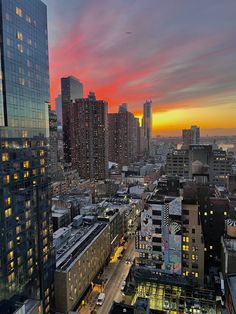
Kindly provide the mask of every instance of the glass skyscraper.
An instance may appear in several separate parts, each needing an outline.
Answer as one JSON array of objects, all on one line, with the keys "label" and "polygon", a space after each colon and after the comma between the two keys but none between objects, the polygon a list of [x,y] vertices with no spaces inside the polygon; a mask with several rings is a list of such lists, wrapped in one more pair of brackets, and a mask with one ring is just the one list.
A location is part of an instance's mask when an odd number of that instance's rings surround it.
[{"label": "glass skyscraper", "polygon": [[43,313],[49,313],[52,300],[53,288],[53,267],[54,261],[52,245],[52,233],[50,211],[49,184],[47,172],[47,153],[49,129],[48,116],[49,84],[48,58],[47,13],[45,4],[39,0],[0,0],[0,34],[1,38],[0,47],[1,51],[0,68],[0,201],[0,301],[8,300],[17,295],[43,300]]}]

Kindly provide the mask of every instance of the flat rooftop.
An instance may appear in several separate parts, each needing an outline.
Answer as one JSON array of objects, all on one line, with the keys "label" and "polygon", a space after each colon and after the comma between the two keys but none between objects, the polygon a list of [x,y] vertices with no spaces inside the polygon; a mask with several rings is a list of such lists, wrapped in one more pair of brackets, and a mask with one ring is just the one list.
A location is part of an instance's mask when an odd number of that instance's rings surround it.
[{"label": "flat rooftop", "polygon": [[65,272],[69,270],[76,261],[82,254],[86,249],[88,247],[94,242],[97,237],[107,225],[101,222],[100,222],[90,225],[85,224],[79,227],[78,229],[74,228],[71,229],[71,235],[65,244],[57,251],[56,258],[56,271],[63,271]]}]

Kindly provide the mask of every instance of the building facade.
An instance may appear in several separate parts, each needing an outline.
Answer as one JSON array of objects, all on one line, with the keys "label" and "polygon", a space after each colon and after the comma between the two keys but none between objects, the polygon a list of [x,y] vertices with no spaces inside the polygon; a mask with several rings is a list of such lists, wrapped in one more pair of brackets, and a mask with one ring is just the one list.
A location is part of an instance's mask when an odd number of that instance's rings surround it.
[{"label": "building facade", "polygon": [[122,111],[118,113],[112,113],[108,114],[108,155],[109,161],[115,162],[122,166],[127,166],[131,163],[138,159],[139,151],[139,125],[138,121],[133,114],[127,111]]},{"label": "building facade", "polygon": [[84,228],[84,234],[80,226],[80,233],[76,234],[70,236],[70,247],[67,246],[65,250],[61,249],[57,256],[57,266],[55,274],[55,307],[57,311],[66,313],[75,309],[85,292],[89,287],[96,276],[103,266],[110,254],[110,238],[109,225],[102,223],[94,223],[96,224]]},{"label": "building facade", "polygon": [[57,177],[58,165],[58,136],[57,125],[58,127],[57,119],[57,115],[56,111],[50,109],[52,108],[49,106],[49,153],[49,174],[52,180],[55,180],[56,175]]},{"label": "building facade", "polygon": [[186,129],[182,130],[182,136],[183,144],[186,148],[187,147],[192,144],[199,144],[200,142],[200,128],[196,126],[191,126],[191,128],[190,129]]},{"label": "building facade", "polygon": [[0,300],[7,300],[17,295],[23,295],[29,298],[42,299],[43,303],[43,313],[49,313],[53,299],[52,295],[53,289],[53,267],[54,263],[52,245],[52,237],[49,190],[48,169],[47,165],[49,128],[48,113],[49,87],[48,54],[47,21],[47,13],[46,6],[39,0],[33,2],[29,0],[16,1],[0,0],[1,63],[0,96],[0,154],[1,158],[0,169],[0,231]]},{"label": "building facade", "polygon": [[83,98],[83,86],[81,82],[76,78],[72,76],[68,76],[70,77],[61,78],[61,93],[62,109],[63,131],[64,154],[64,160],[67,164],[72,162],[71,151],[71,140],[70,136],[71,132],[70,127],[71,129],[70,110],[70,104],[77,99]]},{"label": "building facade", "polygon": [[96,100],[95,93],[90,93],[88,97],[89,98],[77,99],[70,105],[70,122],[71,126],[70,129],[72,168],[78,170],[80,177],[84,179],[102,180],[108,177],[108,140],[107,117],[107,113],[108,107],[106,102],[102,100]]},{"label": "building facade", "polygon": [[143,106],[143,112],[144,110],[143,119],[144,138],[144,150],[146,155],[149,156],[150,152],[150,148],[152,136],[152,101],[147,99]]}]

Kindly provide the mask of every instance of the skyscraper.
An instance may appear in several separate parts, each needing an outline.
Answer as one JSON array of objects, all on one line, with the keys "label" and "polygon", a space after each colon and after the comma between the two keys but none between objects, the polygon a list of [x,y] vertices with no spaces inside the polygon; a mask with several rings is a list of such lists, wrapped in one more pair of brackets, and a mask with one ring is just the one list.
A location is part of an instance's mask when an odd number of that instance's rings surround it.
[{"label": "skyscraper", "polygon": [[112,113],[108,114],[108,135],[109,133],[108,142],[108,157],[110,161],[117,162],[122,166],[127,165],[134,161],[138,158],[139,144],[138,142],[139,138],[139,125],[138,121],[131,112],[125,111],[121,113],[120,109],[118,113]]},{"label": "skyscraper", "polygon": [[50,106],[49,107],[49,142],[50,146],[49,153],[49,174],[51,178],[55,180],[56,174],[57,176],[58,166],[58,136],[57,125],[58,127],[57,120],[57,116],[56,111],[52,110]]},{"label": "skyscraper", "polygon": [[62,107],[62,111],[63,131],[64,153],[64,158],[66,163],[71,163],[71,148],[70,127],[71,122],[70,119],[70,105],[71,101],[75,101],[75,99],[78,99],[83,98],[83,86],[81,82],[76,78],[72,76],[68,76],[70,77],[62,78],[61,81],[61,87]]},{"label": "skyscraper", "polygon": [[81,177],[85,179],[100,180],[107,178],[108,166],[108,150],[107,119],[107,103],[102,100],[96,100],[95,94],[90,92],[88,98],[76,99],[70,106],[70,121],[71,125],[70,130],[71,146],[72,168],[78,170]]},{"label": "skyscraper", "polygon": [[57,117],[58,125],[61,126],[62,126],[62,100],[61,95],[58,95],[55,100],[55,106]]},{"label": "skyscraper", "polygon": [[191,126],[191,128],[189,129],[183,129],[182,132],[183,144],[186,148],[187,147],[192,144],[199,144],[200,142],[200,128],[196,126]]},{"label": "skyscraper", "polygon": [[47,160],[47,148],[49,132],[48,113],[49,86],[47,25],[47,13],[46,6],[39,0],[32,1],[28,0],[0,0],[0,9],[1,58],[0,95],[0,197],[0,301],[9,299],[13,296],[22,295],[43,300],[43,313],[49,313],[52,298],[53,280],[52,230],[51,225]]},{"label": "skyscraper", "polygon": [[146,155],[149,156],[150,150],[150,146],[152,135],[152,102],[149,98],[144,104],[144,111],[143,120],[144,138],[144,150]]}]

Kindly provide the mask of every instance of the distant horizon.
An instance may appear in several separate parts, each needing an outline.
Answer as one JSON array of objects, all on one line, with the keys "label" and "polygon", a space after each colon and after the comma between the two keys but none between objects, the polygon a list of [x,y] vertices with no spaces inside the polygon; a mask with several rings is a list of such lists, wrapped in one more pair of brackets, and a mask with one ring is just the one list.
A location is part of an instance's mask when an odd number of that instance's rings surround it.
[{"label": "distant horizon", "polygon": [[[221,137],[228,136],[228,137],[232,136],[236,136],[236,128],[230,129],[232,128],[209,128],[207,129],[200,129],[200,136],[205,138],[206,137]],[[178,129],[174,130],[163,130],[158,132],[158,130],[153,133],[153,137],[159,137],[157,136],[166,137],[181,137],[182,135],[182,129]],[[191,127],[190,125],[189,128]]]}]

